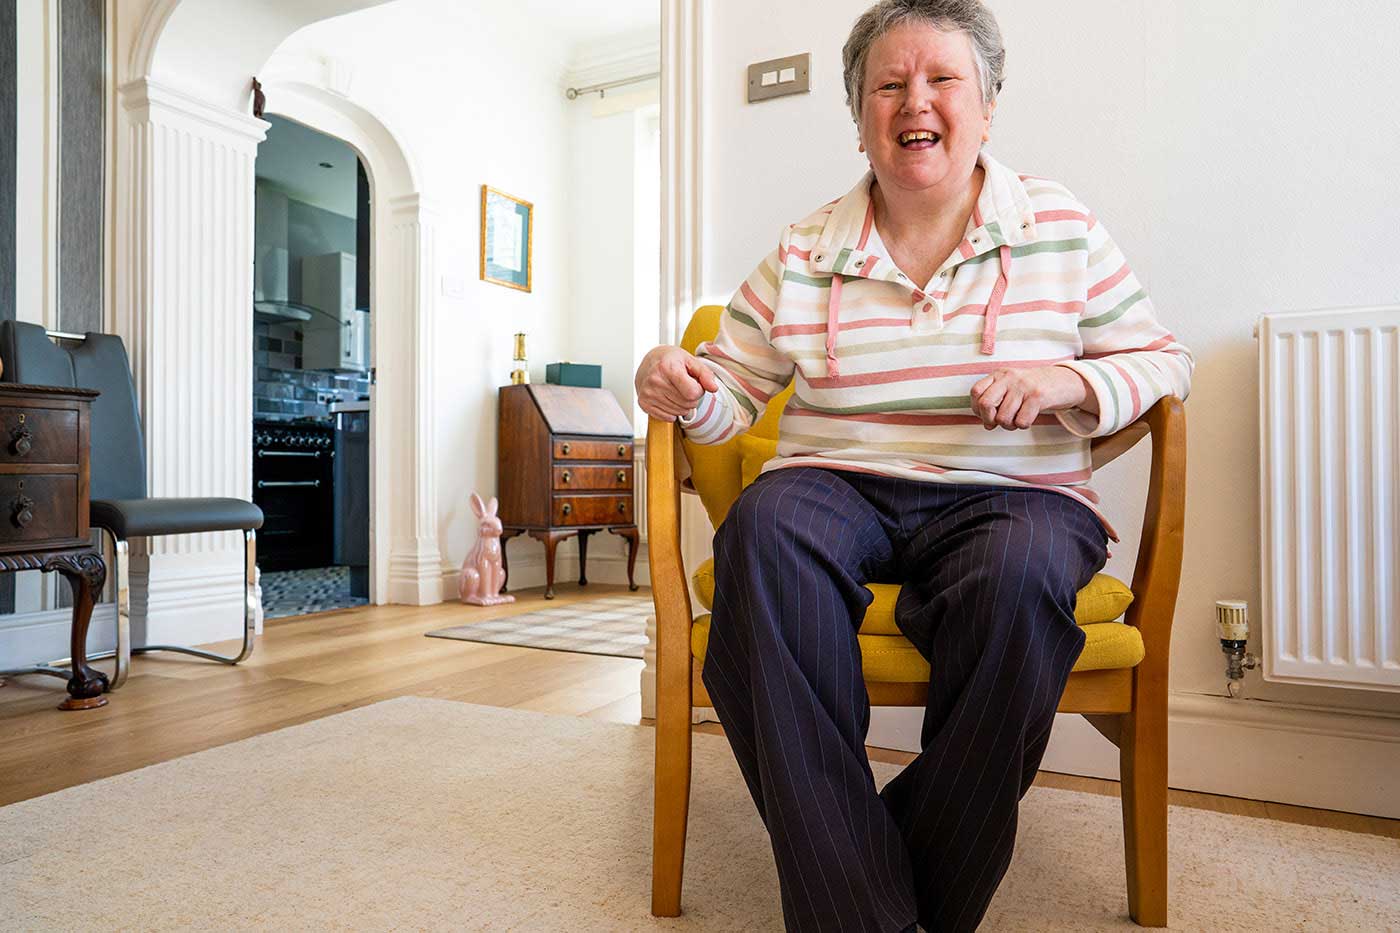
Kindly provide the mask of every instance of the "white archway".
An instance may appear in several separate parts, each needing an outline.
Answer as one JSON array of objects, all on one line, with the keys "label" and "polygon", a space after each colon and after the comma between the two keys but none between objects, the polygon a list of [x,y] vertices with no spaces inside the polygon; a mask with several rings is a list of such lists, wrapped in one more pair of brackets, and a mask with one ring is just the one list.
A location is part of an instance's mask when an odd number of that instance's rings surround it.
[{"label": "white archway", "polygon": [[[152,496],[251,496],[253,161],[268,124],[246,113],[252,79],[286,37],[311,22],[370,6],[382,0],[251,0],[234,8],[217,0],[154,0],[145,7],[118,7],[117,32],[132,42],[118,53],[120,73],[115,188],[115,329],[128,343],[146,430],[149,488]],[[372,541],[375,600],[422,604],[440,602],[442,571],[436,531],[431,365],[435,220],[420,196],[412,160],[381,122],[312,75],[284,74],[269,82],[285,113],[347,140],[366,155],[376,189],[376,301],[382,312],[375,328],[375,355],[386,377],[376,389],[377,455],[374,474],[375,513],[391,520],[374,523]],[[206,534],[154,540],[132,559],[132,611],[149,640],[195,643],[224,639],[236,631],[241,612],[238,545],[226,535]]]},{"label": "white archway", "polygon": [[417,552],[417,537],[428,536],[435,551],[436,495],[431,485],[418,503],[400,494],[394,479],[415,472],[418,459],[426,460],[432,478],[433,438],[432,359],[430,350],[433,315],[430,271],[433,217],[420,194],[417,171],[408,152],[379,118],[329,86],[330,72],[319,63],[280,63],[274,60],[262,83],[270,111],[346,142],[361,157],[369,177],[372,219],[371,272],[371,307],[375,309],[372,337],[377,383],[372,390],[371,441],[371,602],[425,603],[439,600],[440,560],[435,556],[431,592],[424,591],[414,563],[404,566],[403,554]]}]

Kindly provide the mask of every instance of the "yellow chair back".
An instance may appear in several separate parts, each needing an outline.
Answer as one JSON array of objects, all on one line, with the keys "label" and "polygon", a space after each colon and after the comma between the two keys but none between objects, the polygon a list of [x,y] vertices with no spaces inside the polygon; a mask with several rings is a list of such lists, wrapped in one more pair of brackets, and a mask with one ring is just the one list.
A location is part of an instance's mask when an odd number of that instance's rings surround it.
[{"label": "yellow chair back", "polygon": [[[699,445],[683,437],[683,446],[692,468],[691,480],[714,526],[719,526],[743,487],[742,462],[739,437],[717,445]],[[698,309],[686,328],[680,345],[693,354],[700,344],[717,336],[720,318],[725,309],[717,305],[706,305]],[[780,415],[794,389],[790,385],[772,399],[760,419],[746,433],[751,436],[776,442]]]}]

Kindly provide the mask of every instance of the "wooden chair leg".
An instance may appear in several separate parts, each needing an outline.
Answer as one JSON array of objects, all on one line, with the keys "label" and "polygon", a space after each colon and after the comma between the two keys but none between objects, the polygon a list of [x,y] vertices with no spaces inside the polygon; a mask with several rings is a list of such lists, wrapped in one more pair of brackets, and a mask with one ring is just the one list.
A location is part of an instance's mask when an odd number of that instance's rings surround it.
[{"label": "wooden chair leg", "polygon": [[1120,750],[1120,767],[1129,914],[1140,927],[1167,927],[1168,882],[1167,815],[1167,722],[1165,690],[1147,692],[1138,688],[1133,711],[1123,716]]},{"label": "wooden chair leg", "polygon": [[662,917],[679,916],[687,826],[691,771],[691,714],[686,687],[663,683],[663,672],[658,670],[656,722],[656,762],[655,766],[652,915]]}]

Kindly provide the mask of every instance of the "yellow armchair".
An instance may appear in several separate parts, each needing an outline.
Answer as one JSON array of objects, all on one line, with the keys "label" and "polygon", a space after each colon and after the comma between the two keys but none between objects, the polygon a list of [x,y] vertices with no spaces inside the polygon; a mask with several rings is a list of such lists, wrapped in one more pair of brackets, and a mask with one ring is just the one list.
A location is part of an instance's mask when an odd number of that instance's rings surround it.
[{"label": "yellow armchair", "polygon": [[[1079,594],[1076,617],[1087,639],[1059,705],[1060,712],[1080,712],[1119,747],[1129,915],[1142,927],[1167,925],[1167,692],[1169,643],[1182,559],[1185,481],[1185,420],[1181,400],[1166,396],[1126,429],[1091,442],[1095,470],[1151,434],[1152,456],[1142,534],[1131,587],[1100,573]],[[691,444],[671,422],[650,421],[647,447],[647,497],[650,570],[657,623],[656,750],[652,911],[655,916],[679,915],[689,797],[691,708],[712,706],[700,677],[708,638],[709,614],[694,615],[680,555],[680,494],[683,488],[697,492],[714,525],[719,526],[737,495],[775,450],[779,417],[792,388],[776,396],[749,432],[721,445]],[[930,666],[893,625],[893,608],[899,586],[870,584],[874,599],[857,633],[870,705],[925,707]],[[689,351],[716,334],[722,307],[699,308],[681,343]],[[707,610],[714,590],[709,561],[695,570],[696,591]]]}]

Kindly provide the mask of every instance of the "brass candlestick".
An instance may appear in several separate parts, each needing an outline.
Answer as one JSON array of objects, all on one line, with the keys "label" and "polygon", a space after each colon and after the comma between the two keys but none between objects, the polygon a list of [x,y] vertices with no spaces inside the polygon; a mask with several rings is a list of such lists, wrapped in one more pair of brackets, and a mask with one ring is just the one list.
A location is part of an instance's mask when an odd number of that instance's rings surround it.
[{"label": "brass candlestick", "polygon": [[515,367],[511,373],[511,383],[516,385],[529,383],[529,377],[525,343],[526,334],[517,332],[514,336],[514,355],[513,360]]}]

